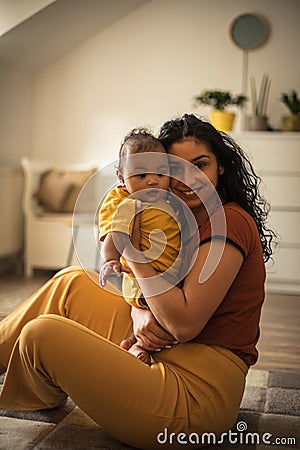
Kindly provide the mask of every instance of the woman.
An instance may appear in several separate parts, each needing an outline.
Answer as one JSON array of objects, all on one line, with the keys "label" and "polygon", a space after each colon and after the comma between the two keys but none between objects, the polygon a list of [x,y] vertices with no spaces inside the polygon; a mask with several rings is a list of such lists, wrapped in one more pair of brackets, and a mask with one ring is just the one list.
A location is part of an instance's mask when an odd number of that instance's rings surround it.
[{"label": "woman", "polygon": [[[258,179],[240,148],[225,135],[218,132],[209,124],[192,115],[187,115],[167,122],[160,129],[159,139],[171,156],[171,191],[192,210],[200,230],[200,243],[195,250],[196,254],[193,266],[181,284],[153,292],[151,288],[151,278],[156,275],[150,265],[133,260],[128,263],[139,282],[149,309],[132,308],[116,293],[104,291],[96,283],[97,275],[77,268],[68,268],[59,273],[0,324],[0,362],[7,374],[0,398],[0,407],[14,409],[35,409],[61,406],[69,395],[77,405],[106,430],[125,443],[142,449],[167,448],[195,448],[207,444],[204,433],[221,434],[234,425],[243,393],[248,369],[257,359],[256,345],[259,334],[259,319],[264,296],[265,262],[271,255],[272,232],[266,228],[267,204],[258,194]],[[131,344],[131,323],[138,344],[150,351],[163,350],[153,354],[153,364],[149,367],[125,351]],[[220,251],[217,263],[203,281],[199,277],[212,247]],[[211,226],[214,215],[222,210],[226,219],[225,232]],[[206,208],[214,197],[207,185],[214,186],[224,206],[215,205],[212,209]],[[135,249],[139,249],[138,216],[135,221],[132,243]],[[203,173],[211,183],[203,184]],[[199,170],[190,170],[191,165]]]}]

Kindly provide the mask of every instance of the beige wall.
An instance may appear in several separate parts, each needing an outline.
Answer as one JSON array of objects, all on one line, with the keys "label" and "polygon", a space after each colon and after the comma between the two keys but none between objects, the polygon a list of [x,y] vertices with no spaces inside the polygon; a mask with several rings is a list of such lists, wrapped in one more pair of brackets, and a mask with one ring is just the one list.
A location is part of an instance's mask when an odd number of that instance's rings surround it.
[{"label": "beige wall", "polygon": [[[272,28],[270,39],[264,47],[249,53],[249,73],[260,78],[266,71],[272,79],[270,99],[268,110],[271,124],[275,127],[279,127],[280,117],[287,111],[279,101],[280,92],[292,88],[300,90],[300,64],[298,47],[300,35],[299,20],[300,0],[168,0],[153,0],[120,20],[59,60],[34,75],[32,92],[33,114],[24,112],[24,119],[30,129],[19,134],[18,143],[5,148],[5,159],[11,161],[20,152],[35,157],[77,162],[95,160],[104,164],[117,157],[118,146],[123,135],[133,126],[150,125],[156,130],[163,121],[187,111],[193,111],[208,115],[209,108],[195,109],[192,105],[192,97],[205,88],[230,89],[234,94],[242,90],[242,52],[229,39],[229,26],[234,17],[245,12],[259,12],[268,18]],[[13,83],[18,90],[28,93],[28,83],[25,78]],[[7,119],[13,121],[16,107],[9,112]],[[28,94],[13,93],[12,99],[19,94],[21,99]],[[235,129],[240,130],[240,112]],[[25,100],[30,107],[30,99]]]},{"label": "beige wall", "polygon": [[0,164],[4,165],[8,164],[13,165],[19,165],[20,158],[24,155],[29,154],[32,149],[31,141],[32,121],[32,77],[30,73],[26,72],[4,64],[0,62]]}]

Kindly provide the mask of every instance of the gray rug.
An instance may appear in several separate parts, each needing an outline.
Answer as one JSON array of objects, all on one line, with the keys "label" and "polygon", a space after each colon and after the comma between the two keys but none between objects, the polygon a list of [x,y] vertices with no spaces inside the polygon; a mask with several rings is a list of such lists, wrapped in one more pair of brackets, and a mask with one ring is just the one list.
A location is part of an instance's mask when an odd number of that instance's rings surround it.
[{"label": "gray rug", "polygon": [[[251,369],[248,375],[246,388],[237,422],[231,432],[219,442],[214,436],[205,436],[205,443],[208,444],[207,449],[265,449],[272,445],[277,449],[300,448],[300,374],[295,373],[273,372]],[[8,450],[17,448],[22,449],[76,449],[127,450],[131,448],[114,439],[90,419],[69,399],[65,406],[54,410],[28,411],[16,411],[0,410],[0,449]],[[0,383],[3,383],[4,376],[1,376]],[[28,437],[28,429],[32,430]]]}]

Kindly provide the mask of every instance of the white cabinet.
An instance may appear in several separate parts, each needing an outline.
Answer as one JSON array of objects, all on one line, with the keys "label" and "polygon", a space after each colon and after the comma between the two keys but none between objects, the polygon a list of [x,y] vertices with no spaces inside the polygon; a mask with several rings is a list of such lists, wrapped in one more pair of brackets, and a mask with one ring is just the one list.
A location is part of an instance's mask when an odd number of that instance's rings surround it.
[{"label": "white cabinet", "polygon": [[21,196],[23,180],[21,168],[8,167],[2,166],[0,169],[0,258],[6,258],[20,254],[23,244],[22,218],[21,205]]},{"label": "white cabinet", "polygon": [[287,133],[281,132],[243,132],[231,134],[232,136],[248,154],[255,169],[262,179],[262,191],[271,205],[271,210],[268,222],[278,235],[278,244],[273,257],[273,262],[267,262],[267,292],[300,295],[300,133],[296,132]]}]

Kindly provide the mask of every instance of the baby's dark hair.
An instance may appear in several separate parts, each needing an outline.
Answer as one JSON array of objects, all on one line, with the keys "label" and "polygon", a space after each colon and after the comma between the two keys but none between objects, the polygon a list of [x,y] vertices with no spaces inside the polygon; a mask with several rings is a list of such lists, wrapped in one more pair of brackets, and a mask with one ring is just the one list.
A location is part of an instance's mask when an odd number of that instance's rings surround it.
[{"label": "baby's dark hair", "polygon": [[139,127],[131,130],[124,138],[119,151],[119,160],[118,164],[117,171],[119,177],[124,177],[124,166],[126,161],[126,157],[130,151],[132,154],[148,152],[153,152],[158,149],[164,150],[164,148],[159,140],[153,135],[149,129],[143,127]]},{"label": "baby's dark hair", "polygon": [[186,139],[192,138],[198,142],[204,142],[215,155],[217,160],[218,164],[224,168],[224,174],[220,176],[217,191],[223,202],[235,202],[251,215],[256,223],[262,245],[265,262],[269,259],[273,252],[271,244],[273,239],[276,235],[267,225],[267,219],[270,208],[269,204],[261,195],[259,191],[260,179],[255,172],[249,159],[239,145],[229,136],[226,133],[217,131],[208,121],[198,117],[193,114],[184,114],[182,117],[168,121],[161,127],[158,138],[168,152],[172,144],[184,141]]}]

